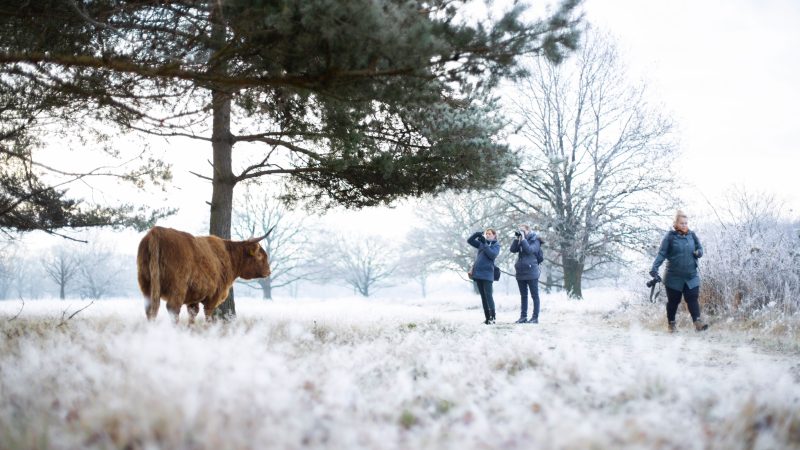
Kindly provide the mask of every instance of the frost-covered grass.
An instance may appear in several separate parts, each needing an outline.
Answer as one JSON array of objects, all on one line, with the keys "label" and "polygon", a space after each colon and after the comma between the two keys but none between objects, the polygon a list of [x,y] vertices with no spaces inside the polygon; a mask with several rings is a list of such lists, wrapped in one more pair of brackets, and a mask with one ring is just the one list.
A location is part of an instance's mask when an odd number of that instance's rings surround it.
[{"label": "frost-covered grass", "polygon": [[[171,326],[163,310],[156,324],[146,323],[139,299],[96,303],[70,320],[62,320],[65,301],[29,302],[14,321],[20,302],[0,302],[0,448],[137,448],[242,449],[295,448],[368,449],[561,448],[767,449],[800,447],[800,363],[796,353],[781,353],[744,345],[727,331],[669,334],[642,318],[642,309],[622,307],[627,293],[588,290],[582,303],[544,295],[540,325],[511,325],[517,316],[517,297],[498,295],[500,325],[484,327],[478,298],[466,293],[412,300],[306,299],[269,302],[237,301],[238,320],[228,325]],[[68,314],[86,304],[73,301]]]},{"label": "frost-covered grass", "polygon": [[[734,317],[728,314],[710,314],[708,306],[700,303],[704,321],[708,322],[715,331],[709,340],[725,340],[731,345],[750,345],[765,351],[775,351],[783,353],[800,355],[800,313],[790,315],[778,308],[773,309],[768,307],[753,312],[747,317]],[[624,300],[612,311],[605,314],[607,318],[613,318],[615,322],[627,326],[634,324],[656,332],[664,330],[666,326],[665,300],[663,291],[653,304],[645,293],[631,295]],[[681,302],[676,319],[679,330],[691,332],[693,326],[685,302]]]}]

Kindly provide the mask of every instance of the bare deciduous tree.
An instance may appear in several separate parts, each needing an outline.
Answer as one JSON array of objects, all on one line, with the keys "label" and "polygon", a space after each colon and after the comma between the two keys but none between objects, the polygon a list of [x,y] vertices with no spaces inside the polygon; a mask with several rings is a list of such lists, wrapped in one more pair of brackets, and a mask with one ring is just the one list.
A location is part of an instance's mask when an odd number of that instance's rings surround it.
[{"label": "bare deciduous tree", "polygon": [[315,280],[322,271],[320,266],[312,263],[312,255],[317,237],[311,238],[307,224],[307,217],[292,215],[279,199],[280,194],[268,192],[254,193],[249,185],[243,196],[241,208],[237,209],[233,226],[234,235],[241,239],[245,239],[258,235],[262,235],[273,229],[271,233],[260,243],[268,254],[271,271],[270,277],[242,283],[249,286],[257,285],[262,291],[262,297],[266,300],[272,299],[272,290],[305,280]]},{"label": "bare deciduous tree", "polygon": [[[428,251],[420,245],[412,244],[406,246],[405,249],[401,254],[401,258],[398,264],[398,275],[404,276],[413,280],[420,286],[421,294],[424,299],[427,295],[427,283],[430,276],[437,270],[432,263],[433,262]],[[419,237],[412,234],[408,238],[408,243],[412,243]]]},{"label": "bare deciduous tree", "polygon": [[46,273],[55,283],[59,288],[59,297],[62,301],[65,299],[67,287],[75,278],[79,274],[80,268],[79,262],[74,250],[66,246],[62,245],[52,250],[50,254],[41,261],[44,269]]},{"label": "bare deciduous tree", "polygon": [[124,291],[123,275],[126,271],[122,257],[106,245],[93,239],[88,247],[84,248],[78,255],[78,287],[81,297],[96,300]]},{"label": "bare deciduous tree", "polygon": [[338,236],[334,238],[333,246],[334,250],[328,256],[328,265],[333,276],[342,279],[364,297],[368,297],[373,293],[375,288],[386,285],[387,279],[391,277],[397,269],[397,265],[394,260],[395,252],[387,238],[372,236],[353,238]]},{"label": "bare deciduous tree", "polygon": [[572,298],[582,298],[581,283],[583,276],[610,263],[620,262],[623,248],[640,251],[645,248],[655,219],[669,209],[667,203],[674,185],[669,166],[675,148],[670,139],[671,123],[657,108],[646,101],[644,85],[628,82],[617,51],[607,38],[590,29],[584,35],[581,48],[574,57],[560,66],[540,59],[533,61],[532,75],[519,84],[517,92],[511,98],[511,108],[521,119],[519,135],[525,142],[521,152],[523,164],[512,176],[504,191],[513,208],[541,223],[548,230],[549,242],[556,254],[550,262],[562,270],[564,287]]},{"label": "bare deciduous tree", "polygon": [[15,278],[14,261],[17,257],[16,253],[15,242],[11,241],[9,242],[0,242],[0,299],[4,299],[8,298],[8,295]]}]

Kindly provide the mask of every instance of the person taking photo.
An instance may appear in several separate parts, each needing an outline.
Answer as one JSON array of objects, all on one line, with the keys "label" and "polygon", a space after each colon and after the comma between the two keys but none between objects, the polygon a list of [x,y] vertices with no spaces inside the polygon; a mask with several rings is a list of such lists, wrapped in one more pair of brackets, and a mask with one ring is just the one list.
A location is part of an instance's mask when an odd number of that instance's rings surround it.
[{"label": "person taking photo", "polygon": [[495,230],[491,228],[487,228],[482,234],[480,231],[474,233],[468,238],[467,242],[474,247],[478,249],[470,276],[476,284],[478,290],[480,294],[485,317],[484,325],[495,324],[495,304],[493,298],[493,284],[495,272],[494,267],[494,262],[499,254],[500,249]]},{"label": "person taking photo", "polygon": [[[526,323],[537,324],[539,315],[540,303],[538,288],[538,281],[540,274],[539,265],[543,258],[541,247],[542,241],[528,224],[521,224],[515,234],[515,238],[510,245],[510,252],[519,254],[515,266],[515,274],[521,298],[520,318],[514,323]],[[529,290],[533,308],[531,319],[527,320],[528,294]]]}]

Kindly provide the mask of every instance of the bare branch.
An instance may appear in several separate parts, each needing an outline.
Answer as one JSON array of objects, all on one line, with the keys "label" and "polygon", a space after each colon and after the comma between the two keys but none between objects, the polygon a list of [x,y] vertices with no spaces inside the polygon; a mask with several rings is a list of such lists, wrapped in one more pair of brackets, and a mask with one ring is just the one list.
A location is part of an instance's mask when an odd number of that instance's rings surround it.
[{"label": "bare branch", "polygon": [[14,320],[18,318],[22,312],[23,308],[24,310],[25,302],[24,300],[21,296],[20,298],[22,304],[19,310],[15,316],[9,319],[9,322]]},{"label": "bare branch", "polygon": [[91,306],[95,301],[93,299],[89,304],[71,314],[70,316],[65,319],[66,313],[68,309],[66,309],[62,311],[62,315],[61,322],[56,326],[59,327],[66,325],[68,321],[72,319],[74,317],[79,313]]}]

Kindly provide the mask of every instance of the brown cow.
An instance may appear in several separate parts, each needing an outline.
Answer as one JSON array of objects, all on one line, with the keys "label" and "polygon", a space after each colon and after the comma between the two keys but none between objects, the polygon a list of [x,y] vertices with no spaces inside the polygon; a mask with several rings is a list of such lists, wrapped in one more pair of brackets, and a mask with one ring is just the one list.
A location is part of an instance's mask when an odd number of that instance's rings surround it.
[{"label": "brown cow", "polygon": [[145,235],[139,245],[137,258],[138,282],[145,299],[145,310],[148,320],[156,319],[162,297],[167,303],[167,309],[177,323],[181,305],[187,305],[191,324],[199,311],[199,304],[203,305],[206,318],[212,318],[213,311],[226,299],[230,288],[237,277],[248,279],[267,277],[271,273],[267,254],[258,242],[268,235],[243,241],[232,241],[213,236],[196,237],[188,233],[169,228],[155,226]]}]

